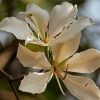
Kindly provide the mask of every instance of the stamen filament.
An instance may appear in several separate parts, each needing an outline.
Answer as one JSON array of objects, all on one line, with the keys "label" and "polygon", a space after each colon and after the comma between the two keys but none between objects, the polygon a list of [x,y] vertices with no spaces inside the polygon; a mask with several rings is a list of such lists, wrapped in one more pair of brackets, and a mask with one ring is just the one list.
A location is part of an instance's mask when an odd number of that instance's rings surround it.
[{"label": "stamen filament", "polygon": [[64,96],[65,94],[60,83],[58,76],[57,76],[55,72],[54,76],[55,75],[57,82],[61,91]]}]

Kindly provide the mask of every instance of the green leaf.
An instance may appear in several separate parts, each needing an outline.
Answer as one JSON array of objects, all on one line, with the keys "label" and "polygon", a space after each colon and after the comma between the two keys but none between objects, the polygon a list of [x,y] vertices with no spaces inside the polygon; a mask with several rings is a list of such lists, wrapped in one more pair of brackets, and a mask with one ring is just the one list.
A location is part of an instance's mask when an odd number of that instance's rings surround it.
[{"label": "green leaf", "polygon": [[36,44],[28,43],[26,46],[28,49],[34,52],[40,52],[38,51],[43,52],[44,51],[44,47]]}]

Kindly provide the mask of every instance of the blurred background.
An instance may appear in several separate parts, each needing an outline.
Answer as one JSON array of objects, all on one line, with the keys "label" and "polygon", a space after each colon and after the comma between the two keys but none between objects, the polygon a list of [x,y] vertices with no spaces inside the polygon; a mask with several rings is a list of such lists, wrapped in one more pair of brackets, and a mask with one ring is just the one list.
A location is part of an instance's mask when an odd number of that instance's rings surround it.
[{"label": "blurred background", "polygon": [[[21,11],[25,11],[25,9],[27,4],[32,2],[49,11],[49,13],[54,5],[60,4],[64,1],[67,1],[73,4],[73,5],[77,4],[78,6],[79,11],[78,15],[81,16],[87,16],[91,18],[95,23],[94,25],[89,27],[84,30],[83,31],[83,36],[79,47],[78,52],[89,48],[95,48],[99,50],[100,50],[100,15],[99,11],[100,5],[100,0],[0,0],[0,21],[4,18],[10,16],[16,16],[17,13]],[[31,69],[25,68],[23,68],[19,61],[15,58],[18,43],[19,41],[10,33],[2,32],[1,30],[0,35],[0,60],[1,62],[10,57],[11,59],[4,62],[4,65],[0,65],[0,68],[4,69],[8,74],[14,76],[12,77],[16,77],[19,73],[22,74],[26,73]],[[18,87],[20,82],[20,80],[14,81],[13,84],[18,93],[20,100],[78,100],[73,96],[66,90],[66,96],[63,96],[61,93],[57,83],[55,79],[53,79],[48,85],[48,86],[45,92],[41,94],[37,95],[39,94],[34,95],[26,93],[22,93],[21,91],[18,91]],[[9,81],[5,78],[5,76],[0,73],[0,100],[16,100],[15,96],[11,87],[12,86]],[[87,75],[87,76],[92,78],[100,88],[100,70],[99,68],[96,72],[89,75]],[[9,50],[12,54],[12,56],[9,56],[9,53],[7,53]],[[65,88],[64,85],[63,88]]]}]

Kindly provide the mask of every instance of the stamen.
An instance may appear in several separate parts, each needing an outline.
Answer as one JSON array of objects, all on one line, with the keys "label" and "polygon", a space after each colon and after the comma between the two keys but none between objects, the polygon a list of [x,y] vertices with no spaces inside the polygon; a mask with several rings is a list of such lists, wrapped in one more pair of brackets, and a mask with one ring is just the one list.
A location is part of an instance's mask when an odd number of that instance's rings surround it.
[{"label": "stamen", "polygon": [[[37,38],[41,39],[39,38],[41,37],[42,39],[41,28],[42,27],[40,27],[38,19],[36,14],[31,14],[27,17],[32,21],[30,22],[34,23],[38,30],[36,31],[38,31],[37,34]],[[33,18],[34,18],[34,19],[33,20]]]},{"label": "stamen", "polygon": [[57,69],[56,71],[55,69],[55,73],[59,76],[59,78],[63,80],[63,76],[60,74],[61,71]]},{"label": "stamen", "polygon": [[68,73],[68,65],[67,63],[67,67],[65,71],[62,71],[66,74],[62,75],[61,76],[60,71],[62,74],[61,70],[57,70],[59,69],[55,70],[55,71],[59,77],[63,80],[65,79]]},{"label": "stamen", "polygon": [[55,72],[54,76],[55,75],[57,82],[61,91],[64,96],[65,94],[60,83],[58,76],[57,76]]},{"label": "stamen", "polygon": [[68,71],[68,65],[67,63],[67,67],[65,72],[64,70],[65,74],[62,80],[64,80],[66,78]]}]

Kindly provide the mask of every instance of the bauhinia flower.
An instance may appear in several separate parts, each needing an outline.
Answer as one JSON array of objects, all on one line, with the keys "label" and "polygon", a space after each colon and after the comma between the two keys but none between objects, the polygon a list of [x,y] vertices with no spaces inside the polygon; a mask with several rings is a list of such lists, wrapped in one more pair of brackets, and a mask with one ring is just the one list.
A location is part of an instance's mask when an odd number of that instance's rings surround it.
[{"label": "bauhinia flower", "polygon": [[[88,74],[95,71],[96,69],[100,67],[100,51],[93,49],[89,49],[83,52],[77,53],[75,54],[71,57],[66,58],[65,60],[59,63],[57,61],[55,56],[51,63],[48,61],[44,53],[42,52],[33,52],[29,50],[29,49],[25,47],[20,44],[19,45],[17,55],[18,58],[22,64],[26,67],[38,68],[44,70],[44,71],[40,73],[38,72],[34,72],[30,73],[26,76],[24,78],[21,82],[19,89],[22,91],[27,92],[29,92],[33,94],[38,93],[44,92],[48,83],[49,83],[53,76],[53,74],[56,78],[60,88],[63,94],[64,94],[64,92],[60,84],[59,78],[60,79],[61,79],[70,92],[79,99],[82,100],[100,100],[100,92],[99,87],[96,86],[94,82],[90,79],[84,76],[75,76],[70,73],[71,72],[80,73],[84,73]],[[58,56],[58,60],[59,58],[61,56]],[[59,55],[58,53],[57,55]]]},{"label": "bauhinia flower", "polygon": [[[92,80],[83,76],[75,76],[71,74],[70,73],[70,72],[81,73],[88,73],[88,74],[93,72],[98,68],[100,67],[100,51],[94,49],[90,49],[83,52],[74,54],[77,51],[79,44],[81,36],[81,30],[90,25],[94,23],[89,19],[90,18],[84,17],[76,18],[77,12],[78,12],[76,4],[75,6],[67,2],[65,2],[60,5],[55,6],[52,10],[49,17],[48,12],[34,4],[29,4],[27,7],[25,12],[23,12],[19,13],[17,18],[13,17],[9,17],[0,22],[0,30],[10,32],[15,35],[17,39],[24,40],[25,40],[25,47],[20,44],[19,45],[17,55],[17,57],[24,66],[27,67],[38,68],[43,70],[42,73],[36,72],[29,73],[21,82],[19,89],[22,91],[33,93],[33,94],[38,93],[44,92],[48,83],[49,83],[53,76],[53,74],[56,78],[62,93],[64,94],[64,92],[60,84],[59,78],[60,79],[61,79],[70,92],[79,99],[81,100],[85,100],[87,97],[87,100],[100,100],[100,91],[99,89]],[[30,43],[32,48],[33,44],[36,44],[44,47],[44,52],[33,52],[29,46]]]},{"label": "bauhinia flower", "polygon": [[90,19],[86,17],[82,17],[76,18],[77,12],[78,12],[76,4],[75,6],[67,2],[64,2],[60,5],[56,5],[52,10],[50,14],[50,16],[47,11],[34,4],[28,4],[25,12],[20,12],[17,17],[18,18],[13,17],[9,17],[4,19],[4,20],[0,22],[0,30],[1,30],[5,31],[10,32],[15,35],[18,39],[23,40],[25,40],[25,45],[31,44],[35,44],[43,46],[46,46],[55,44],[55,45],[59,43],[64,43],[65,46],[65,42],[72,42],[70,41],[72,38],[76,38],[74,42],[79,41],[80,39],[80,35],[81,35],[80,31],[85,28],[85,27],[90,25],[94,23],[90,20]]}]

